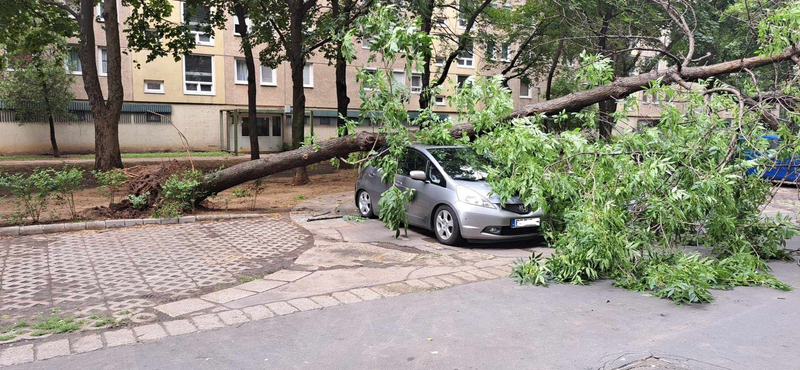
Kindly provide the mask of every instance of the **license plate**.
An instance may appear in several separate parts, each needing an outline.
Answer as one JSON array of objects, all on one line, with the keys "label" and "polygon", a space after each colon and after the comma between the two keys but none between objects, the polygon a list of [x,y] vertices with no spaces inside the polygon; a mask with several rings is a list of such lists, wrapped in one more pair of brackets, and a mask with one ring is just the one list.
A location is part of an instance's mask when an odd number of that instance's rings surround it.
[{"label": "license plate", "polygon": [[540,226],[540,218],[526,218],[524,219],[512,219],[512,222],[511,227],[514,228],[520,228],[529,227]]}]

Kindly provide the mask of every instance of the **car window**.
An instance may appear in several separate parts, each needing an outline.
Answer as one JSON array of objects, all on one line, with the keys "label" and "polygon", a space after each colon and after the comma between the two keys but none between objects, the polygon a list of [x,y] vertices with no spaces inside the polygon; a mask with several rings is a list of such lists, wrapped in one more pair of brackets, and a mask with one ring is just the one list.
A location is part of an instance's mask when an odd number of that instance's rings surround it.
[{"label": "car window", "polygon": [[430,179],[431,183],[444,187],[447,186],[445,182],[444,177],[441,173],[434,165],[430,165],[429,168],[428,178]]},{"label": "car window", "polygon": [[407,154],[405,159],[401,165],[401,174],[408,176],[410,172],[416,170],[425,172],[428,161],[426,157],[419,152],[414,150],[409,150]]}]

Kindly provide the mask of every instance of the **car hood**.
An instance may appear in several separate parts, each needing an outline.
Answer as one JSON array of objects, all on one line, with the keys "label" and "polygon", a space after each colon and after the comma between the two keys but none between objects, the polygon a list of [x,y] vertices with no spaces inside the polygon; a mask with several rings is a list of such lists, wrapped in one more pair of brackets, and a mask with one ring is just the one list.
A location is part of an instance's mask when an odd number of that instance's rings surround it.
[{"label": "car hood", "polygon": [[[500,203],[500,198],[497,194],[492,194],[492,190],[486,181],[476,181],[458,180],[454,180],[455,183],[460,186],[463,186],[475,191],[481,195],[487,198],[490,202],[498,204]],[[517,195],[509,199],[505,204],[518,204],[522,203]]]}]

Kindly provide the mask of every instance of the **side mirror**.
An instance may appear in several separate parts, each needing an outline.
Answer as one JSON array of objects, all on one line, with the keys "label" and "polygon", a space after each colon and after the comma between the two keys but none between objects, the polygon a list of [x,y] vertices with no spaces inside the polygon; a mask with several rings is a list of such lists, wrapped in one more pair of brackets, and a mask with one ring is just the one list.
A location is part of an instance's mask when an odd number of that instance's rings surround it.
[{"label": "side mirror", "polygon": [[409,174],[412,179],[422,181],[426,181],[427,179],[425,172],[416,170],[412,171],[410,171],[410,174]]}]

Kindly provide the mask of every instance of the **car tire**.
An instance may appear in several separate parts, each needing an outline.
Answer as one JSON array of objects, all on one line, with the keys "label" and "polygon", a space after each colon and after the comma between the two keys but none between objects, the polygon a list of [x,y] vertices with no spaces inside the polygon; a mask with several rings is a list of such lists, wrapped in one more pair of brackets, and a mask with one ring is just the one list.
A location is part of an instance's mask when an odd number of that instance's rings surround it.
[{"label": "car tire", "polygon": [[454,212],[452,208],[446,205],[443,205],[438,207],[434,213],[434,217],[432,221],[432,229],[434,232],[438,241],[442,244],[454,246],[460,244],[463,240],[460,231],[460,224],[458,219],[458,215]]},{"label": "car tire", "polygon": [[356,197],[356,206],[358,210],[360,216],[366,218],[374,218],[375,216],[369,193],[364,190],[359,190]]}]

